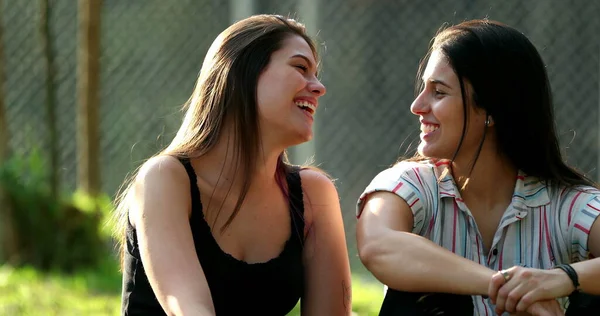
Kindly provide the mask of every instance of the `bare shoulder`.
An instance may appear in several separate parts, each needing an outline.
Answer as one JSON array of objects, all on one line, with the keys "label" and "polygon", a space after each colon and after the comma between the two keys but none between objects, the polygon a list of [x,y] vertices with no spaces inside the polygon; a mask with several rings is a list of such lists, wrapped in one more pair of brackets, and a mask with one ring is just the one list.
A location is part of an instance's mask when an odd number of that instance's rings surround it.
[{"label": "bare shoulder", "polygon": [[189,216],[190,204],[190,183],[185,168],[177,158],[170,156],[163,155],[154,157],[145,162],[140,169],[134,181],[130,197],[130,212],[129,217],[132,224],[134,225],[140,221],[140,218],[149,216],[154,217],[158,217],[167,216],[167,211],[170,216],[179,213]]},{"label": "bare shoulder", "polygon": [[333,222],[341,222],[341,210],[340,203],[336,187],[330,177],[323,172],[317,169],[307,169],[300,170],[300,175],[302,184],[304,207],[305,211],[304,216],[306,224],[306,232],[311,231],[311,228],[317,226],[325,226],[332,225]]},{"label": "bare shoulder", "polygon": [[145,162],[141,167],[135,181],[142,184],[159,180],[167,181],[187,178],[185,169],[181,162],[175,157],[165,155],[161,155],[152,158]]},{"label": "bare shoulder", "polygon": [[311,202],[315,204],[321,204],[327,202],[332,202],[339,203],[339,200],[337,190],[331,178],[326,174],[324,172],[317,169],[308,169],[308,168],[300,171],[301,180],[304,193],[309,196]]}]

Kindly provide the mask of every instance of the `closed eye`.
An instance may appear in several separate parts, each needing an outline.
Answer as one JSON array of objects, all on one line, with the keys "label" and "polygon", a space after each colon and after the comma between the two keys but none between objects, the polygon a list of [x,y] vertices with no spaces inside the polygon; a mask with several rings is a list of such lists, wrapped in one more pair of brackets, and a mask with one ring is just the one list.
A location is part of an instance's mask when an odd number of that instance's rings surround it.
[{"label": "closed eye", "polygon": [[308,69],[309,68],[304,65],[296,65],[295,67],[300,69],[304,72],[306,72]]},{"label": "closed eye", "polygon": [[436,89],[435,88],[434,93],[435,97],[437,98],[441,98],[446,95],[446,93],[440,90]]}]

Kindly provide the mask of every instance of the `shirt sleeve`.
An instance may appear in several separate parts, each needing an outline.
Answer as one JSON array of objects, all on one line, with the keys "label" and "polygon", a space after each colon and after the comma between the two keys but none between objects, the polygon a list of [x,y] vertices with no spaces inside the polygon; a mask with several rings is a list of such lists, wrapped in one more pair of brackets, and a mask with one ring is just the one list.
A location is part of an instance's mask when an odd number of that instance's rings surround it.
[{"label": "shirt sleeve", "polygon": [[433,218],[434,206],[438,204],[434,198],[434,192],[437,192],[437,180],[433,170],[433,166],[418,162],[400,162],[400,163],[379,173],[366,188],[359,198],[357,204],[356,213],[357,219],[361,215],[364,205],[371,193],[383,191],[394,193],[403,199],[410,207],[412,211],[414,219],[413,223],[413,233],[421,235],[425,234],[430,222]]},{"label": "shirt sleeve", "polygon": [[588,247],[588,240],[591,227],[600,215],[600,191],[590,188],[569,194],[568,199],[564,205],[569,206],[561,212],[561,224],[565,229],[566,244],[569,251],[569,261],[573,263],[585,260],[590,259],[590,253]]}]

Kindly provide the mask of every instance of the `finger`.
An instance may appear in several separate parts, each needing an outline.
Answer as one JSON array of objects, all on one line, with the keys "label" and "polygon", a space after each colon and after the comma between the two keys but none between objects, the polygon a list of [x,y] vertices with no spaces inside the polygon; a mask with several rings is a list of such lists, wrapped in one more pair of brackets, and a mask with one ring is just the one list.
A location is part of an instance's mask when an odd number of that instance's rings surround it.
[{"label": "finger", "polygon": [[518,311],[527,311],[529,307],[532,304],[540,300],[539,295],[537,295],[538,291],[537,292],[535,288],[534,290],[523,295],[519,301],[516,307],[517,312]]},{"label": "finger", "polygon": [[534,316],[551,316],[555,315],[553,310],[549,310],[547,305],[541,303],[531,304],[530,308],[528,308],[527,313]]},{"label": "finger", "polygon": [[502,286],[498,291],[496,299],[496,311],[498,314],[502,314],[506,308],[505,307],[506,302],[509,294],[517,285],[516,281],[511,280],[510,281]]},{"label": "finger", "polygon": [[525,311],[528,313],[532,315],[540,315],[541,310],[540,306],[542,306],[539,304],[533,304]]},{"label": "finger", "polygon": [[503,276],[499,271],[498,273],[494,274],[489,284],[488,291],[488,295],[491,300],[493,304],[496,304],[496,300],[498,292],[499,289],[505,284],[505,280]]},{"label": "finger", "polygon": [[554,309],[553,308],[552,312],[553,310],[552,315],[557,316],[565,316],[565,313],[558,302],[556,300],[556,304],[553,305]]},{"label": "finger", "polygon": [[509,312],[515,312],[517,304],[520,303],[521,298],[526,294],[528,290],[525,284],[520,284],[520,285],[514,288],[508,295],[506,300],[504,309]]},{"label": "finger", "polygon": [[564,316],[564,313],[561,308],[559,304],[555,301],[551,303],[547,301],[542,302],[536,302],[529,306],[526,312],[531,315],[538,316]]}]

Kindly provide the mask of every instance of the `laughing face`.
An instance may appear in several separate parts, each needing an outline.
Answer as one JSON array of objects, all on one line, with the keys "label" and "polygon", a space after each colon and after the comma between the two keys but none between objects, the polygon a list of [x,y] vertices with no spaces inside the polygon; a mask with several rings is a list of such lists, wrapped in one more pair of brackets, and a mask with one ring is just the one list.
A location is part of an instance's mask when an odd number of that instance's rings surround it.
[{"label": "laughing face", "polygon": [[[432,158],[441,159],[451,159],[457,149],[460,142],[464,123],[463,110],[463,97],[461,93],[459,80],[455,72],[442,52],[438,50],[433,50],[423,75],[424,88],[411,105],[411,112],[419,117],[421,132],[420,136],[421,140],[418,150],[421,155]],[[457,161],[462,157],[472,158],[475,154],[483,136],[486,116],[484,111],[473,107],[472,97],[467,98],[467,109],[468,113],[466,133],[456,159]],[[464,80],[466,94],[470,96],[472,89],[468,81]]]},{"label": "laughing face", "polygon": [[313,124],[313,118],[318,107],[318,99],[325,94],[325,88],[317,78],[317,66],[314,55],[309,45],[302,37],[292,36],[283,42],[282,48],[272,54],[269,64],[259,78],[257,90],[257,97],[260,121],[260,127],[268,141],[286,147],[296,145],[311,139],[313,134],[312,128]]}]

